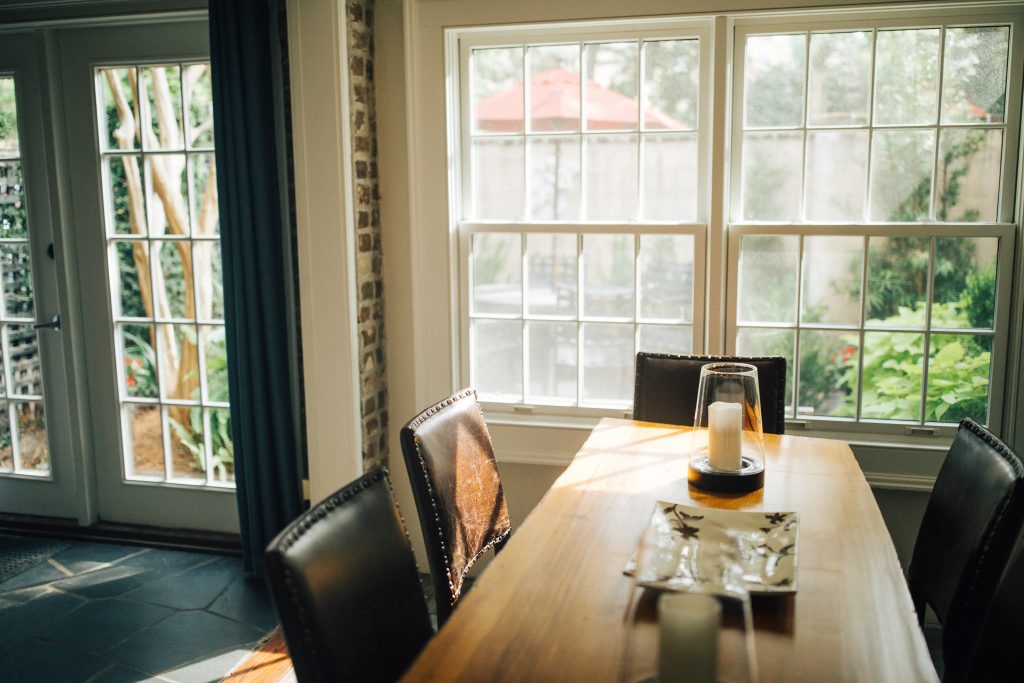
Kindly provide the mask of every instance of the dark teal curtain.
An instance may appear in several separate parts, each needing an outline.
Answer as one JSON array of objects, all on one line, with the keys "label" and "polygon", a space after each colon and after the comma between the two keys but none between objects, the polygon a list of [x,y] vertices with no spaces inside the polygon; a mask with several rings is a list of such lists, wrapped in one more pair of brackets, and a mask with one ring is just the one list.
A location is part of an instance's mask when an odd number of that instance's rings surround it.
[{"label": "dark teal curtain", "polygon": [[284,178],[282,98],[276,3],[247,0],[211,0],[209,7],[210,38],[227,346],[237,497],[246,570],[258,576],[262,574],[262,553],[268,542],[302,510],[299,424],[294,412],[296,386],[290,340],[295,319],[291,298],[291,232],[285,210],[287,195]]}]

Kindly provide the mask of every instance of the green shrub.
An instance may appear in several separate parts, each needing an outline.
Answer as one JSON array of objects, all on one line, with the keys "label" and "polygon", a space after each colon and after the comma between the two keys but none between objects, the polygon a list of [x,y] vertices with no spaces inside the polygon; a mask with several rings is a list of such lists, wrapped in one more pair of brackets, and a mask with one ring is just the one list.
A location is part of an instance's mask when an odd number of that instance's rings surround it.
[{"label": "green shrub", "polygon": [[[986,422],[991,360],[988,338],[954,334],[932,334],[925,411],[925,421],[957,422],[966,416]],[[870,342],[865,344],[863,368],[862,416],[875,419],[918,419],[924,366],[923,332],[868,332]],[[933,324],[961,328],[970,327],[972,315],[983,302],[975,302],[974,296],[991,296],[986,277],[994,281],[994,270],[989,277],[983,272],[963,293],[957,302],[932,304]],[[900,307],[898,313],[882,321],[886,327],[923,327],[925,316],[924,304],[912,308]],[[850,390],[849,403],[855,399],[852,391],[857,381],[856,357],[851,357],[839,382]],[[856,337],[851,334],[850,343],[856,343]]]}]

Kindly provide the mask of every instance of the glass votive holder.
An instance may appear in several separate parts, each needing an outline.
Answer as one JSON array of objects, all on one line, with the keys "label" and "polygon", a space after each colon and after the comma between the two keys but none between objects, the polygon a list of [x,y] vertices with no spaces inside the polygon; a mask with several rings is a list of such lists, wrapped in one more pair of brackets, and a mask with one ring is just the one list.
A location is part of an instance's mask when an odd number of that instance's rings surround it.
[{"label": "glass votive holder", "polygon": [[670,593],[662,596],[658,603],[659,637],[658,672],[658,683],[717,683],[718,657],[718,639],[722,616],[722,607],[716,598],[709,595],[686,593]]},{"label": "glass votive holder", "polygon": [[699,488],[725,492],[743,492],[756,490],[764,484],[764,442],[757,370],[753,365],[731,362],[706,364],[701,370],[694,417],[689,468],[689,482]]}]

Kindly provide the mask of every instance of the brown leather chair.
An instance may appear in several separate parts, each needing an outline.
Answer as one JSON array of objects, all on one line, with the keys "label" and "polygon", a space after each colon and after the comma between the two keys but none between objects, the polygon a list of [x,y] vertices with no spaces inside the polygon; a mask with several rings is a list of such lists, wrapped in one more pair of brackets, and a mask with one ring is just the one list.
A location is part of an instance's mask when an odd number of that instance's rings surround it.
[{"label": "brown leather chair", "polygon": [[[959,680],[983,682],[1020,680],[1024,675],[1021,668],[1020,654],[1017,650],[1024,632],[1024,533],[1019,535],[993,597],[964,676]],[[948,683],[954,680],[955,673],[944,678]]]},{"label": "brown leather chair", "polygon": [[763,429],[766,433],[783,434],[785,430],[786,395],[785,391],[786,361],[783,357],[758,357],[688,356],[639,352],[636,358],[633,419],[638,420],[688,426],[692,426],[696,404],[701,368],[705,365],[716,362],[736,362],[749,364],[757,367]]},{"label": "brown leather chair", "polygon": [[947,680],[960,680],[975,644],[978,633],[1024,516],[1024,465],[1010,449],[982,426],[967,418],[962,421],[937,478],[922,520],[908,573],[908,583],[919,619],[923,624],[925,604],[932,608],[942,626],[942,651]]},{"label": "brown leather chair", "polygon": [[405,672],[433,634],[412,548],[394,501],[386,469],[376,468],[330,496],[290,524],[269,545],[265,553],[268,586],[299,682],[350,680],[395,681]]},{"label": "brown leather chair", "polygon": [[425,410],[406,424],[400,432],[400,441],[420,519],[433,581],[439,627],[444,624],[461,594],[469,569],[492,546],[497,553],[503,547],[511,531],[508,512],[489,434],[474,389],[465,389]]}]

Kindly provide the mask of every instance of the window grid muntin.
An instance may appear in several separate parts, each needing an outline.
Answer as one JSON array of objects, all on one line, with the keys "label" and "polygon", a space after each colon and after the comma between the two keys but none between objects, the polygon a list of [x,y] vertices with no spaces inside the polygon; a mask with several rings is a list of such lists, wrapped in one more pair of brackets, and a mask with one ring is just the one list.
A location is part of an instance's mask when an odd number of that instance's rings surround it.
[{"label": "window grid muntin", "polygon": [[[531,163],[531,138],[560,137],[579,140],[579,190],[575,214],[577,221],[616,223],[620,220],[633,220],[646,223],[643,191],[645,141],[665,134],[682,133],[693,135],[700,141],[705,123],[702,101],[697,103],[697,126],[666,129],[648,128],[646,124],[646,95],[648,84],[644,74],[647,43],[670,40],[697,42],[698,56],[697,72],[702,75],[706,67],[703,63],[702,36],[684,31],[677,35],[646,35],[620,38],[596,37],[536,42],[530,41],[475,45],[469,48],[469,60],[466,71],[468,84],[463,94],[464,110],[469,119],[463,127],[468,157],[464,162],[469,171],[463,172],[465,215],[478,222],[490,220],[481,218],[476,203],[476,160],[472,152],[476,140],[521,140],[523,152],[522,170],[523,186],[523,200],[518,215],[492,219],[499,221],[543,222],[531,218],[533,212],[529,182]],[[584,58],[587,46],[633,42],[637,44],[637,121],[634,127],[619,129],[594,129],[588,127],[590,98],[586,97],[585,86],[589,76]],[[533,120],[530,114],[530,100],[533,88],[526,85],[530,79],[529,48],[574,45],[579,49],[580,115],[578,128],[570,131],[532,131]],[[491,132],[476,130],[475,76],[472,54],[477,50],[520,48],[522,53],[520,67],[524,85],[523,104],[524,121],[521,132]],[[635,137],[635,151],[637,167],[636,198],[632,215],[608,219],[592,219],[586,214],[590,192],[587,179],[589,139]],[[697,203],[695,216],[686,216],[684,220],[698,219],[702,214],[701,202]]]},{"label": "window grid muntin", "polygon": [[[1015,109],[1021,86],[1015,84],[1021,73],[1019,58],[1021,44],[1016,30],[1020,17],[1020,11],[1006,10],[1005,14],[975,15],[973,25],[962,21],[965,7],[961,5],[925,9],[894,7],[885,7],[871,13],[859,12],[806,12],[802,13],[767,11],[724,16],[730,32],[735,27],[738,38],[745,32],[780,33],[791,31],[794,25],[799,25],[801,32],[847,31],[872,29],[876,32],[882,29],[923,28],[937,27],[935,22],[946,22],[950,27],[983,26],[1011,24],[1010,56],[1007,76],[1008,98],[1003,145],[1003,162],[1000,168],[1001,182],[1004,188],[1015,184],[1017,165],[1007,162],[1006,151],[1016,149],[1018,134],[1013,114],[1020,111]],[[737,144],[732,144],[732,152],[726,153],[724,159],[718,158],[718,141],[712,152],[717,163],[712,165],[722,173],[710,179],[710,186],[701,185],[702,199],[705,191],[730,197],[725,203],[727,214],[733,216],[733,224],[720,225],[717,221],[708,236],[712,244],[712,257],[719,253],[728,266],[720,279],[709,280],[711,302],[728,299],[728,305],[723,307],[722,314],[725,336],[721,347],[718,346],[718,335],[713,327],[708,335],[714,352],[728,352],[734,343],[735,321],[736,280],[735,261],[729,254],[736,254],[735,243],[731,233],[737,228],[748,227],[743,222],[737,223],[735,217],[739,215],[739,180],[740,166],[737,162]],[[718,79],[715,90],[701,89],[704,102],[721,97],[720,87],[726,82],[727,70],[733,74],[731,92],[726,92],[724,99],[729,110],[735,112],[737,102],[743,101],[734,90],[743,78],[735,78],[737,68],[742,74],[742,64],[733,61],[731,71],[716,61],[711,69]],[[997,296],[997,312],[994,322],[997,328],[1005,330],[1008,323],[1008,296],[1011,283],[1007,274],[1013,264],[1001,253],[996,256],[1000,273]],[[502,29],[472,29],[451,31],[448,36],[455,39],[448,46],[453,47],[458,43],[482,44],[478,36],[482,33],[491,33],[520,35],[519,27]],[[994,337],[992,357],[992,373],[1002,372],[1006,365],[1006,334],[997,332]],[[890,225],[879,221],[858,226],[870,231],[879,226],[886,226],[891,234],[900,234],[906,229],[913,231],[919,224]],[[999,216],[1004,220],[1012,220],[1015,207],[1004,191],[998,206]],[[894,425],[880,424],[871,432],[879,434],[925,434],[921,431],[893,429]],[[559,27],[538,25],[529,28],[545,35],[559,34],[566,30],[564,24]],[[874,58],[877,42],[872,40],[872,63],[869,93],[873,98],[876,88],[874,81]],[[769,230],[784,227],[785,223],[763,223],[755,226]],[[735,140],[741,124],[732,116],[731,137]],[[730,118],[720,114],[715,119],[716,136],[721,136],[718,125]],[[701,310],[694,315],[708,314],[713,325],[718,315],[715,311]],[[947,234],[942,230],[949,224],[935,224],[934,236]],[[463,119],[468,120],[468,109],[462,108],[466,103],[464,99],[456,109],[462,113]],[[579,409],[570,414],[579,415],[607,414]],[[840,230],[851,227],[840,220],[834,227]],[[468,375],[468,359],[463,355],[464,377]],[[454,138],[458,138],[457,116],[452,128]],[[1004,228],[1002,224],[973,224],[971,227],[993,226]],[[870,185],[866,185],[863,203],[865,207]],[[936,97],[937,107],[942,103],[941,89]],[[807,426],[808,420],[796,420],[794,424]],[[704,308],[703,294],[698,299],[698,307]],[[940,429],[931,433],[948,434],[949,430]],[[452,177],[457,187],[459,175],[455,173]],[[1013,239],[1011,234],[1004,242],[1012,245]],[[468,174],[464,173],[460,175],[465,184]],[[703,269],[707,264],[699,263],[697,269]],[[874,146],[868,142],[868,155]],[[708,168],[702,164],[701,169],[702,175]],[[1000,8],[990,8],[990,12],[998,12]],[[866,162],[870,168],[872,162],[869,156]],[[951,128],[955,125],[945,124],[943,128]],[[469,192],[463,192],[463,198],[469,197]],[[859,347],[863,350],[863,341],[858,341]],[[937,204],[930,202],[929,211]],[[731,135],[727,132],[724,137],[727,141]],[[874,114],[873,101],[869,111]],[[465,302],[465,287],[461,296]],[[451,197],[458,199],[457,191]],[[724,240],[720,242],[719,229]],[[866,291],[862,281],[861,292]],[[801,134],[806,140],[806,131]],[[969,333],[958,329],[958,333]],[[558,411],[547,411],[554,415]],[[731,184],[732,193],[727,190]],[[801,167],[806,163],[802,158]],[[514,37],[511,42],[519,42]]]},{"label": "window grid muntin", "polygon": [[[585,339],[584,324],[631,325],[634,355],[640,344],[641,326],[679,329],[689,334],[691,347],[698,347],[702,312],[696,301],[700,286],[698,276],[702,268],[700,261],[704,248],[705,225],[701,224],[672,225],[600,224],[527,224],[474,222],[463,224],[462,246],[465,289],[464,294],[468,338],[470,348],[476,349],[476,321],[520,321],[522,389],[517,402],[508,400],[511,394],[495,395],[481,393],[481,400],[500,409],[520,404],[572,409],[572,414],[585,414],[589,411],[628,411],[630,396],[624,401],[585,401]],[[690,310],[690,315],[669,323],[663,319],[641,316],[639,306],[641,274],[639,259],[641,237],[659,235],[690,237],[693,241],[693,271],[692,294],[695,304]],[[623,235],[631,238],[634,263],[632,282],[633,316],[607,316],[584,314],[585,272],[583,242],[586,235]],[[527,238],[528,234],[574,234],[576,246],[576,315],[528,314],[529,271],[526,258]],[[477,313],[473,307],[473,236],[488,234],[516,234],[520,236],[521,278],[519,284],[521,300],[519,313]],[[529,337],[527,329],[530,322],[554,322],[576,326],[576,402],[528,399],[529,383]],[[467,360],[467,369],[471,384],[477,384],[475,363]]]},{"label": "window grid muntin", "polygon": [[[692,115],[697,125],[681,131],[694,136],[698,170],[706,166],[709,142],[705,132],[709,107],[710,21],[692,20],[645,22],[643,27],[617,25],[596,30],[592,26],[567,28],[531,27],[529,43],[522,41],[522,29],[459,32],[459,68],[464,77],[456,109],[465,125],[458,126],[458,117],[449,117],[452,135],[462,143],[458,156],[462,161],[462,174],[452,176],[453,186],[461,189],[461,200],[458,192],[452,193],[451,199],[455,214],[464,216],[458,223],[459,249],[452,253],[460,264],[462,286],[460,292],[463,348],[470,349],[472,340],[470,313],[471,304],[469,254],[471,235],[474,229],[503,230],[525,233],[538,229],[555,233],[580,232],[582,218],[554,223],[540,219],[525,220],[491,219],[467,221],[465,217],[473,215],[474,183],[472,176],[472,139],[484,137],[475,133],[475,105],[468,84],[471,72],[469,57],[471,50],[504,47],[638,41],[645,43],[663,40],[696,40],[699,79],[693,86],[697,105]],[[687,224],[683,227],[686,234],[695,229],[693,303],[689,310],[693,325],[687,326],[695,344],[700,344],[703,337],[704,255],[705,225]],[[681,130],[648,128],[644,125],[646,83],[641,62],[638,72],[637,115],[639,124],[629,131],[594,130],[592,136],[635,135],[636,163],[643,164],[642,148],[647,137],[677,133]],[[632,232],[639,227],[653,233],[676,232],[675,223],[645,219],[640,223],[630,223],[625,231],[615,219],[606,221],[592,221],[582,226],[582,232]],[[582,107],[580,130],[561,134],[580,138],[581,176],[587,172],[582,158],[587,152],[587,145],[583,142],[587,103],[581,93]],[[706,212],[707,177],[700,171],[695,204],[698,221]],[[609,414],[609,409],[576,407],[561,411],[556,406],[545,413],[580,416]],[[532,407],[524,405],[491,404],[487,406],[500,411],[533,412]],[[470,377],[472,370],[469,353],[464,353],[461,362],[463,377]],[[636,184],[636,213],[643,210],[642,185]],[[576,340],[577,362],[582,362],[583,333],[579,333]],[[577,298],[581,295],[580,280],[585,273],[577,268]],[[526,322],[551,320],[550,316],[534,315]],[[638,324],[629,319],[634,326],[633,344],[637,343]],[[580,192],[579,200],[581,209],[586,199],[586,190]],[[523,138],[528,134],[529,119],[524,123]],[[522,76],[525,80],[531,76],[525,67]],[[574,319],[578,328],[587,320]],[[646,50],[637,50],[642,61]],[[530,385],[524,380],[524,396]],[[552,135],[552,131],[544,131],[540,135]],[[524,188],[524,194],[529,198],[529,190]],[[582,372],[577,377],[578,389]],[[527,156],[523,164],[531,163]]]},{"label": "window grid muntin", "polygon": [[[213,478],[210,410],[229,408],[229,402],[209,400],[206,345],[202,333],[203,328],[225,328],[223,318],[202,318],[194,245],[221,243],[219,229],[212,233],[196,233],[197,215],[192,193],[196,191],[193,159],[209,155],[211,169],[215,163],[215,144],[193,144],[190,136],[197,128],[191,125],[191,84],[184,74],[188,67],[210,64],[202,61],[161,61],[152,63],[108,64],[94,68],[101,141],[99,155],[103,184],[102,190],[108,263],[108,280],[112,304],[115,359],[122,444],[131,444],[131,449],[122,452],[122,471],[125,482],[133,481],[219,488],[235,488],[234,480],[218,481]],[[149,121],[152,114],[142,71],[154,67],[178,69],[181,144],[166,148],[161,141],[153,149],[140,129],[137,147],[123,149],[111,145],[106,127],[103,72],[108,69],[135,70],[136,96],[140,120]],[[144,244],[148,250],[150,292],[157,292],[157,271],[163,280],[161,249],[163,245],[189,245],[193,316],[162,316],[154,309],[153,315],[145,317],[123,315],[120,302],[120,265],[117,244]],[[183,157],[182,173],[170,180],[185,186],[185,218],[188,222],[188,234],[154,233],[151,223],[150,200],[157,192],[152,188],[147,159],[162,156]],[[199,384],[197,399],[181,399],[166,395],[161,326],[171,327],[170,334],[175,337],[180,330],[191,330],[196,338],[195,351]],[[117,232],[114,222],[113,194],[108,159],[116,157],[138,159],[141,184],[142,217],[145,222],[145,233]],[[199,409],[203,425],[203,476],[194,478],[180,476],[175,471],[172,454],[169,407]],[[152,331],[151,344],[159,393],[156,398],[128,395],[125,361],[127,355],[121,330],[124,325],[148,325]],[[164,464],[163,477],[134,471],[134,442],[126,415],[131,406],[152,407],[160,411],[161,442]]]},{"label": "window grid muntin", "polygon": [[[1003,389],[994,379],[1005,360],[998,353],[1006,323],[1006,286],[1011,279],[1007,269],[1011,268],[1015,226],[1011,224],[961,224],[931,226],[924,224],[817,225],[783,226],[742,225],[733,227],[730,243],[730,283],[735,283],[729,309],[729,353],[735,352],[737,335],[741,330],[793,331],[793,385],[787,389],[792,412],[787,410],[786,420],[798,423],[814,423],[831,429],[856,429],[859,424],[869,424],[878,431],[887,433],[895,429],[925,427],[942,431],[955,429],[955,423],[926,420],[931,337],[935,335],[956,335],[966,337],[986,337],[992,340],[988,369],[989,391],[986,413],[989,424],[998,419],[999,399]],[[954,328],[931,325],[935,276],[934,269],[938,240],[945,238],[986,238],[1000,240],[995,255],[996,278],[995,289],[995,309],[991,328]],[[929,238],[925,307],[925,322],[919,327],[884,325],[869,325],[867,319],[868,270],[868,251],[870,238],[905,237]],[[811,237],[860,236],[863,240],[861,260],[860,322],[857,327],[836,324],[804,323],[802,318],[804,239]],[[922,337],[923,362],[918,419],[884,419],[863,416],[865,333],[919,333]],[[738,285],[741,242],[743,237],[798,237],[798,250],[795,322],[740,321],[737,316],[740,293]],[[858,333],[855,417],[824,416],[799,412],[800,338],[803,330]]]},{"label": "window grid muntin", "polygon": [[[1005,14],[979,14],[970,22],[963,22],[964,6],[926,10],[928,19],[921,21],[922,11],[887,8],[873,16],[853,13],[851,19],[837,15],[828,19],[809,14],[797,17],[768,12],[730,20],[736,31],[733,87],[729,95],[731,111],[743,111],[743,48],[746,36],[783,33],[810,32],[874,30],[870,116],[875,115],[877,33],[887,29],[942,28],[943,38],[938,55],[945,60],[945,29],[999,26],[1010,27],[1005,82],[1006,102],[1002,122],[994,125],[986,121],[947,123],[941,121],[942,86],[937,86],[933,128],[932,185],[928,211],[932,220],[939,212],[938,194],[939,132],[961,128],[975,130],[996,128],[1002,130],[998,186],[1000,193],[995,207],[997,221],[970,223],[908,223],[868,222],[852,225],[847,220],[826,226],[842,235],[858,230],[870,235],[889,236],[912,235],[982,237],[1000,236],[1000,246],[995,258],[998,270],[993,331],[933,328],[929,336],[946,332],[965,335],[986,332],[992,341],[989,374],[997,379],[1007,366],[1007,335],[1011,289],[1012,253],[1015,240],[1014,226],[1006,223],[1015,220],[1014,188],[1017,180],[1017,162],[1008,155],[1017,148],[1019,138],[1021,54],[1020,11],[1007,9]],[[805,220],[805,205],[801,205],[801,220],[793,222],[745,220],[742,215],[740,144],[744,130],[742,121],[734,116],[730,130],[736,143],[728,157],[728,177],[733,190],[728,205],[731,218],[726,231],[731,254],[738,254],[738,234],[814,234],[827,228],[821,221]],[[790,423],[808,428],[821,422],[817,428],[832,429],[840,433],[857,428],[857,424],[870,424],[873,435],[924,434],[920,429],[866,418],[857,423],[826,424],[833,418],[798,417]],[[729,304],[726,308],[726,350],[735,349],[737,326],[737,256],[729,256],[726,276],[722,281]],[[1000,405],[1004,387],[997,381],[990,384],[988,420],[996,426],[1001,422]],[[949,434],[956,428],[946,423],[928,423],[928,433]],[[869,131],[911,129],[916,126],[876,125]],[[858,376],[858,415],[864,380]],[[858,340],[861,355],[864,350],[863,329]],[[868,143],[868,155],[875,153],[873,141]],[[801,164],[802,175],[807,165],[806,154]],[[808,130],[821,130],[815,126],[802,131],[806,140]],[[870,181],[865,189],[865,212]],[[869,155],[867,162],[869,171],[874,163]],[[861,282],[861,292],[865,294],[867,282]]]},{"label": "window grid muntin", "polygon": [[[861,212],[861,222],[879,222],[871,220],[871,197],[875,132],[881,130],[932,131],[932,169],[928,216],[924,222],[937,222],[937,194],[939,187],[940,144],[943,131],[955,129],[976,130],[996,130],[1002,133],[998,185],[1000,192],[995,204],[996,220],[980,222],[1005,222],[1003,197],[1005,160],[1010,122],[1008,114],[1012,72],[1014,22],[1005,18],[975,23],[951,22],[934,24],[910,23],[887,25],[876,22],[853,23],[840,27],[809,26],[802,30],[751,30],[736,41],[736,48],[743,56],[735,61],[744,69],[744,79],[738,79],[730,107],[734,113],[738,110],[738,143],[732,159],[734,187],[740,187],[732,207],[733,223],[753,224],[785,221],[768,221],[744,216],[746,184],[739,182],[743,167],[743,143],[748,133],[802,133],[800,200],[797,216],[791,220],[802,223],[813,223],[822,221],[807,218],[807,202],[808,168],[807,141],[810,132],[868,131],[865,197]],[[1005,26],[1009,32],[1006,75],[1004,83],[1004,110],[1002,122],[942,122],[942,107],[945,79],[946,38],[948,29],[980,28]],[[880,124],[875,122],[875,102],[877,94],[877,50],[879,33],[888,30],[924,30],[939,29],[936,90],[932,122],[928,124]],[[870,88],[866,125],[816,126],[810,124],[810,106],[809,87],[811,35],[825,33],[846,33],[860,31],[871,34]],[[746,105],[746,40],[752,37],[775,35],[799,35],[804,35],[803,105],[800,124],[792,126],[748,126],[745,119]]]}]

